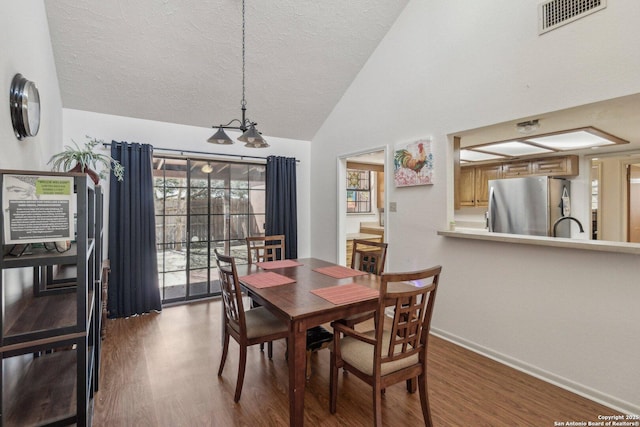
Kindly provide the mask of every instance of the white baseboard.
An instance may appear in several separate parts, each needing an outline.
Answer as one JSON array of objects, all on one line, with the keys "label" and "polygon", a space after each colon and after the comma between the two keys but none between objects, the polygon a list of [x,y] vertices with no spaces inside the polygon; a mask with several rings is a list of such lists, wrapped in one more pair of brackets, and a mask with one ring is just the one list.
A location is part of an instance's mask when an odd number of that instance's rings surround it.
[{"label": "white baseboard", "polygon": [[521,361],[495,351],[436,328],[431,328],[432,334],[474,352],[542,380],[620,412],[624,414],[640,414],[640,406],[638,406],[588,387]]}]

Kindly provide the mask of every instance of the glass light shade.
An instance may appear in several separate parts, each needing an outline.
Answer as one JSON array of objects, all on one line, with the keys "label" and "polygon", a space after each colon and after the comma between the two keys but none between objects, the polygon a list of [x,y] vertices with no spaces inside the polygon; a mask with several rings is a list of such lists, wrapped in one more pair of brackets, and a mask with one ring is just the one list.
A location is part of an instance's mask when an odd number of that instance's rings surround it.
[{"label": "glass light shade", "polygon": [[238,138],[238,140],[246,143],[244,147],[255,148],[262,148],[269,147],[269,145],[255,128],[255,125],[251,124],[247,130]]},{"label": "glass light shade", "polygon": [[210,137],[206,142],[226,145],[233,144],[233,142],[223,129],[222,127],[219,127],[215,134]]},{"label": "glass light shade", "polygon": [[263,138],[261,141],[259,141],[257,140],[252,143],[247,143],[246,142],[245,147],[252,148],[266,148],[270,146]]}]

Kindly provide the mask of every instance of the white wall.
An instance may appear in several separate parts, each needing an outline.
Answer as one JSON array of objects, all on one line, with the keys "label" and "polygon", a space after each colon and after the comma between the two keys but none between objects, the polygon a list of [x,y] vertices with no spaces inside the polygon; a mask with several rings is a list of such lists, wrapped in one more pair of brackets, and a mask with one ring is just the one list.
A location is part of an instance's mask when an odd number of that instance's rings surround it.
[{"label": "white wall", "polygon": [[433,325],[435,332],[498,359],[626,412],[640,413],[638,354],[640,350],[640,311],[635,308],[640,298],[640,264],[637,256],[447,238],[436,235],[453,218],[452,149],[447,134],[624,95],[640,92],[640,29],[636,22],[640,14],[640,2],[629,0],[609,1],[606,9],[539,37],[537,33],[537,0],[493,0],[489,2],[412,0],[312,141],[311,205],[312,219],[312,255],[329,260],[336,260],[337,237],[326,229],[336,229],[336,158],[344,153],[431,136],[435,160],[435,185],[409,188],[386,187],[386,202],[397,202],[397,213],[388,213],[389,271],[409,270],[442,263],[443,273]]},{"label": "white wall", "polygon": [[[59,88],[43,0],[22,0],[20,1],[3,1],[0,6],[0,80],[2,99],[0,110],[0,169],[39,170],[48,170],[46,163],[52,154],[60,150],[62,139],[62,112]],[[17,72],[36,84],[39,90],[41,105],[41,123],[37,136],[18,140],[15,135],[12,126],[9,102],[9,91],[12,79]],[[3,314],[10,313],[25,292],[31,292],[33,280],[31,268],[2,270]],[[26,367],[28,359],[15,357],[11,359],[11,369],[20,369],[21,364]],[[3,369],[8,369],[8,364],[3,364]]]},{"label": "white wall", "polygon": [[[48,169],[46,164],[52,154],[59,151],[62,143],[62,107],[57,76],[49,34],[48,24],[43,0],[23,0],[21,1],[3,1],[0,10],[0,78],[2,101],[0,108],[0,140],[2,144],[2,154],[0,158],[0,168],[9,169],[42,170]],[[34,137],[28,137],[21,141],[16,138],[13,130],[9,105],[9,89],[15,73],[19,73],[36,84],[39,90],[41,105],[41,124],[38,134]]]},{"label": "white wall", "polygon": [[[300,161],[297,168],[298,252],[300,258],[310,256],[310,195],[308,189],[310,185],[310,145],[308,141],[303,141],[265,136],[271,147],[263,149],[246,148],[239,142],[233,145],[216,145],[205,142],[214,133],[213,129],[196,127],[102,114],[69,109],[64,109],[64,140],[66,145],[74,141],[80,144],[86,142],[86,135],[108,142],[115,141],[134,142],[153,145],[155,150],[160,153],[162,148],[198,151],[203,152],[265,157],[270,155],[294,157]],[[229,131],[230,138],[234,139],[240,135]],[[108,194],[108,183],[104,182],[105,194]],[[220,156],[221,159],[236,160],[240,159]],[[193,154],[194,157],[205,156]]]}]

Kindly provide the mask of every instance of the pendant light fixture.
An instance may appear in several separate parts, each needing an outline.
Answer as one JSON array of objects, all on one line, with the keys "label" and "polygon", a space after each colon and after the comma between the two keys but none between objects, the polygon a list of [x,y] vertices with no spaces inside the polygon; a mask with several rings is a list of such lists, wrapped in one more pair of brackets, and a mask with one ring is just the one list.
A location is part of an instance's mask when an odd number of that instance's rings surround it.
[{"label": "pendant light fixture", "polygon": [[[233,142],[223,129],[235,129],[244,132],[237,140],[245,142],[245,147],[256,148],[264,148],[270,146],[264,139],[256,128],[257,123],[250,120],[246,117],[245,82],[245,0],[242,0],[242,95],[241,108],[242,118],[232,120],[226,124],[217,126],[218,130],[206,142],[221,144],[233,144]],[[236,126],[231,126],[235,122],[240,123]]]},{"label": "pendant light fixture", "polygon": [[206,163],[201,167],[201,171],[206,174],[209,174],[213,172],[213,168],[210,163]]}]

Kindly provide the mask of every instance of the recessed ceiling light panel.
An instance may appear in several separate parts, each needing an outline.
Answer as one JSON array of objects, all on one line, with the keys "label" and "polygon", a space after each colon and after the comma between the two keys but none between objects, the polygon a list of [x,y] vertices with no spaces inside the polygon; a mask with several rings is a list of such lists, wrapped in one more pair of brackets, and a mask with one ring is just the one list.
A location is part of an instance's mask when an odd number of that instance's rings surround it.
[{"label": "recessed ceiling light panel", "polygon": [[527,140],[546,147],[556,150],[574,150],[600,146],[614,144],[615,142],[583,130],[571,132],[533,138],[527,138]]},{"label": "recessed ceiling light panel", "polygon": [[574,129],[528,137],[513,137],[514,139],[476,145],[470,145],[460,151],[460,160],[472,162],[531,156],[546,154],[552,154],[556,152],[568,152],[589,149],[596,149],[600,147],[619,144],[628,144],[629,141],[593,127],[583,127]]},{"label": "recessed ceiling light panel", "polygon": [[460,161],[466,161],[471,162],[478,161],[493,160],[502,159],[505,157],[498,155],[492,154],[469,150],[463,149],[460,152]]},{"label": "recessed ceiling light panel", "polygon": [[480,148],[484,151],[490,152],[507,156],[520,156],[549,153],[554,151],[553,150],[535,146],[517,141],[506,141],[508,142],[497,143],[488,145],[484,145]]}]

